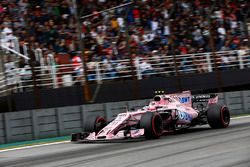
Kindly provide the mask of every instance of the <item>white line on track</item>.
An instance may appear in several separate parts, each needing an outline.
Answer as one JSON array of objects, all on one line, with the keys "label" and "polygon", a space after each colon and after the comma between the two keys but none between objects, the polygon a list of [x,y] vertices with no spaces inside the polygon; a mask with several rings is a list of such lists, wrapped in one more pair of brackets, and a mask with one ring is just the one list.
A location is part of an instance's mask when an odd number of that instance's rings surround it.
[{"label": "white line on track", "polygon": [[0,150],[0,153],[3,152],[17,150],[25,149],[32,148],[40,147],[45,146],[53,145],[67,143],[71,142],[67,140],[67,141],[56,142],[43,144],[39,144],[30,146],[22,146],[24,147],[20,146],[22,147],[13,148],[2,150]]},{"label": "white line on track", "polygon": [[[60,144],[66,143],[70,143],[71,142],[67,140],[67,141],[56,142],[43,144],[39,144],[30,146],[22,146],[24,147],[20,146],[22,147],[12,148],[8,149],[0,150],[0,153],[10,151],[25,149],[40,147],[45,146]],[[250,115],[246,115],[248,116],[242,116],[231,118],[231,120],[242,119],[246,118],[250,118]]]},{"label": "white line on track", "polygon": [[250,115],[246,115],[248,116],[244,116],[234,117],[230,119],[232,120],[241,119],[246,118],[250,118]]}]

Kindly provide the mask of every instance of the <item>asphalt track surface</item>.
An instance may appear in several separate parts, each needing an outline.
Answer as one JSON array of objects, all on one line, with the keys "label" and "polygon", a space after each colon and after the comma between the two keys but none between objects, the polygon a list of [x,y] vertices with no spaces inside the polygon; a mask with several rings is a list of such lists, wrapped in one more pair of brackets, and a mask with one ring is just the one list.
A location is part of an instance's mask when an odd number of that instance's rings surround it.
[{"label": "asphalt track surface", "polygon": [[211,129],[207,126],[203,126],[185,130],[177,133],[161,137],[161,139],[154,140],[128,141],[117,143],[79,144],[67,143],[24,149],[0,152],[0,167],[118,167],[165,167],[169,166],[180,167],[250,167],[250,117],[241,119],[231,120],[231,124],[229,128],[223,129]]}]

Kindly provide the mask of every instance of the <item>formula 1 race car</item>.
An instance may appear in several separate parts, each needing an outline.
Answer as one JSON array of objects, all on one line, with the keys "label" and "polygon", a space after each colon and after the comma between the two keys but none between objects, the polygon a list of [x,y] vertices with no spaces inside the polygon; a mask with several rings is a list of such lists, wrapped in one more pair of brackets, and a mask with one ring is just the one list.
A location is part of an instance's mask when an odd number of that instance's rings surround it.
[{"label": "formula 1 race car", "polygon": [[230,113],[227,107],[218,103],[218,96],[214,94],[192,96],[190,91],[185,91],[181,93],[171,94],[158,94],[150,101],[148,105],[134,111],[129,111],[118,114],[113,120],[108,123],[106,121],[103,117],[96,115],[92,115],[87,118],[85,129],[86,132],[72,134],[71,142],[82,141],[88,141],[86,142],[107,140],[124,139],[145,137],[147,139],[154,139],[159,138],[163,133],[174,131],[199,125],[209,124],[211,128],[225,128],[229,126],[230,120]]}]

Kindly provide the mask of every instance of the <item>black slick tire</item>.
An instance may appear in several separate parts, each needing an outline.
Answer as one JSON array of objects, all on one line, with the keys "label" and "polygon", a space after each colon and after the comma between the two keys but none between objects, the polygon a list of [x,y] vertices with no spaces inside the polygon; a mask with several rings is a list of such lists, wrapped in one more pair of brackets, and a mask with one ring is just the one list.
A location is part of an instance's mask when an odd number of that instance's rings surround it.
[{"label": "black slick tire", "polygon": [[226,106],[218,104],[211,104],[208,108],[207,115],[208,125],[209,123],[210,127],[216,129],[221,128],[225,128],[229,126],[230,122],[230,114],[229,110]]},{"label": "black slick tire", "polygon": [[143,114],[140,121],[140,128],[143,128],[144,130],[146,140],[147,139],[155,139],[159,138],[162,134],[163,128],[162,122],[162,118],[161,118],[160,114],[152,112],[148,112],[144,114]]},{"label": "black slick tire", "polygon": [[98,133],[106,124],[106,120],[102,117],[98,115],[90,115],[89,117],[88,115],[85,125],[85,131],[90,133],[94,132]]}]

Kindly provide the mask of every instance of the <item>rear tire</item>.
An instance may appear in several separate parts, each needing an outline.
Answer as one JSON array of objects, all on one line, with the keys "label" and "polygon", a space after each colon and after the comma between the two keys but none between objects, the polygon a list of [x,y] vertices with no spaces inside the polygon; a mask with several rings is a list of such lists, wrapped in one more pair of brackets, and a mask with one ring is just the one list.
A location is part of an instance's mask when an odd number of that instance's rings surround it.
[{"label": "rear tire", "polygon": [[91,115],[88,117],[87,118],[85,125],[85,130],[86,132],[90,132],[90,133],[94,132],[98,133],[100,130],[106,126],[106,120],[102,117],[98,115]]},{"label": "rear tire", "polygon": [[162,134],[163,129],[162,120],[161,116],[158,113],[148,112],[144,114],[143,114],[140,121],[140,128],[143,128],[145,132],[144,131],[146,139],[155,139],[159,138]]},{"label": "rear tire", "polygon": [[211,128],[216,128],[214,129],[221,128],[225,128],[229,126],[230,120],[230,114],[229,109],[225,106],[223,106],[219,104],[213,104],[208,107],[207,116],[208,124],[209,124]]}]

